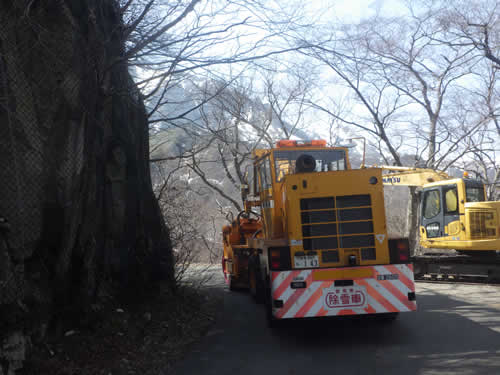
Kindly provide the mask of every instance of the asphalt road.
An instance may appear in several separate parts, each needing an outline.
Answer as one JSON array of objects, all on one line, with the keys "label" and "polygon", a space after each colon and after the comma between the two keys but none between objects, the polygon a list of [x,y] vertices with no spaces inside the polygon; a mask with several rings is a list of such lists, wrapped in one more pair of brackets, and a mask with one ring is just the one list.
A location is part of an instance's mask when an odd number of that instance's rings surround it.
[{"label": "asphalt road", "polygon": [[224,303],[216,324],[207,335],[179,364],[173,373],[177,375],[250,375],[281,374],[285,375],[314,374],[371,375],[413,374],[466,375],[500,374],[500,286],[452,285],[417,283],[418,312],[414,313],[402,313],[395,322],[382,324],[377,319],[355,318],[334,318],[311,321],[292,321],[275,331],[267,327],[263,306],[254,304],[249,295],[243,292],[229,292],[217,274],[210,287],[214,293],[224,293]]}]

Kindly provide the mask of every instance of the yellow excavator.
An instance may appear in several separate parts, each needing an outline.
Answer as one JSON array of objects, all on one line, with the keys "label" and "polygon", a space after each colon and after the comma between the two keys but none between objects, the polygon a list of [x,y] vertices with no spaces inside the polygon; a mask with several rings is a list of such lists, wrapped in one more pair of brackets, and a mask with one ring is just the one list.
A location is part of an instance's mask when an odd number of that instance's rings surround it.
[{"label": "yellow excavator", "polygon": [[[384,171],[383,180],[384,185],[418,187],[422,189],[420,193],[420,221],[419,230],[421,246],[428,249],[443,249],[442,254],[430,254],[415,257],[414,262],[423,273],[429,270],[429,265],[435,264],[442,266],[431,266],[430,275],[443,277],[474,276],[496,278],[500,275],[500,263],[498,259],[498,251],[500,251],[500,201],[486,201],[484,184],[480,181],[468,178],[466,173],[463,178],[454,178],[444,172],[431,169],[388,166],[381,166]],[[457,255],[448,250],[457,250]]]}]

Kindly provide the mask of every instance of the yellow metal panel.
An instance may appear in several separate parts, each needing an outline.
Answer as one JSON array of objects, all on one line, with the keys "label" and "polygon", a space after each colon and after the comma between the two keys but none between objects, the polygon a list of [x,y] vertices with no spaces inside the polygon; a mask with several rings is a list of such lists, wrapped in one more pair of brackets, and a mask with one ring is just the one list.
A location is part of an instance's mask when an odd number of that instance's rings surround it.
[{"label": "yellow metal panel", "polygon": [[[303,240],[302,231],[300,200],[304,198],[327,197],[335,197],[347,195],[359,195],[370,194],[371,200],[373,231],[373,235],[378,236],[373,247],[376,249],[376,259],[370,260],[364,260],[359,257],[360,253],[359,248],[347,249],[339,249],[339,262],[333,263],[322,262],[321,250],[318,250],[320,267],[330,267],[334,264],[340,266],[348,266],[348,253],[356,252],[359,265],[389,264],[388,238],[387,234],[381,169],[370,168],[359,170],[335,171],[306,174],[297,174],[288,176],[283,190],[286,206],[288,225],[287,229],[289,240]],[[296,251],[305,251],[300,247],[292,247],[292,263]],[[377,185],[369,183],[371,177],[376,177],[378,181]],[[343,208],[336,208],[331,211],[336,211]],[[321,249],[324,250],[336,250],[334,249]]]},{"label": "yellow metal panel", "polygon": [[355,269],[346,269],[324,270],[320,270],[313,273],[313,280],[316,281],[337,280],[340,279],[353,279],[368,278],[373,277],[373,272],[372,268],[359,268]]},{"label": "yellow metal panel", "polygon": [[457,219],[457,221],[451,222],[448,225],[448,226],[444,228],[447,229],[447,234],[452,235],[454,236],[459,234],[460,232],[460,223]]},{"label": "yellow metal panel", "polygon": [[475,251],[487,251],[491,250],[494,251],[498,249],[499,243],[499,239],[483,240],[443,240],[443,238],[438,238],[437,240],[431,239],[421,240],[420,244],[426,248],[436,248],[460,250]]}]

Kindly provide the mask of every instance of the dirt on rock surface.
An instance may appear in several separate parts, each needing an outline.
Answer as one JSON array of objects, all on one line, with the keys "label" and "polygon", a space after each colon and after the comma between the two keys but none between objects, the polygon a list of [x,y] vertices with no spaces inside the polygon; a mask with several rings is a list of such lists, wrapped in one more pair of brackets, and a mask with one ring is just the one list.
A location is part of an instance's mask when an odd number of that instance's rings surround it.
[{"label": "dirt on rock surface", "polygon": [[59,330],[58,335],[42,345],[33,345],[32,355],[19,375],[88,375],[92,374],[115,375],[136,374],[147,375],[170,374],[173,365],[190,349],[191,345],[200,339],[207,331],[215,320],[216,311],[222,304],[222,298],[206,289],[184,285],[174,292],[163,286],[159,292],[133,296],[124,302],[110,301],[102,305],[95,306],[90,319],[73,328],[69,326]]}]

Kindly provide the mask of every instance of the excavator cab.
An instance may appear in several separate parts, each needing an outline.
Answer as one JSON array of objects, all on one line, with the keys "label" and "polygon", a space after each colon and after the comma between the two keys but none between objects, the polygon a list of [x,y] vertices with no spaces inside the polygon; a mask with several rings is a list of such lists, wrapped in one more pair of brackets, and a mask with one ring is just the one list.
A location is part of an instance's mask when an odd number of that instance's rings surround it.
[{"label": "excavator cab", "polygon": [[460,213],[464,213],[464,206],[465,200],[462,180],[452,180],[444,184],[434,186],[425,188],[422,195],[421,218],[422,234],[429,239],[434,238],[452,236],[458,236],[461,228],[460,223]]},{"label": "excavator cab", "polygon": [[465,214],[465,203],[485,202],[484,186],[481,182],[473,180],[466,180],[458,179],[456,180],[451,180],[444,184],[424,188],[423,193],[421,213],[422,221],[422,225],[427,238],[444,237],[458,235],[460,231],[460,216]]},{"label": "excavator cab", "polygon": [[453,249],[468,255],[482,255],[493,256],[500,248],[500,201],[487,201],[484,185],[481,181],[470,179],[464,172],[464,178],[453,178],[444,172],[431,169],[393,166],[381,166],[386,173],[382,176],[384,185],[399,186],[410,186],[422,188],[420,203],[420,243],[423,248],[446,249]]},{"label": "excavator cab", "polygon": [[484,186],[480,181],[469,179],[451,179],[426,185],[423,189],[421,203],[421,220],[420,233],[423,246],[429,248],[438,248],[453,249],[471,254],[477,254],[498,249],[500,233],[498,206],[498,202],[486,202]]}]

